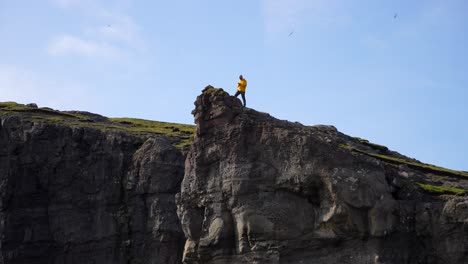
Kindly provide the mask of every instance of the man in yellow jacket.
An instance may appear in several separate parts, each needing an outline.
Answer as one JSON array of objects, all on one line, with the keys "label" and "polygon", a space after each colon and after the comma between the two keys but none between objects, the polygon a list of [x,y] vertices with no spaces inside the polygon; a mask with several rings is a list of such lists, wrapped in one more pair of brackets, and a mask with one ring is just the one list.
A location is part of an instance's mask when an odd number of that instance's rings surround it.
[{"label": "man in yellow jacket", "polygon": [[244,108],[246,105],[245,92],[247,85],[247,83],[246,78],[245,80],[241,74],[239,77],[238,87],[237,85],[237,91],[235,95],[236,98],[239,94],[241,94],[243,102]]}]

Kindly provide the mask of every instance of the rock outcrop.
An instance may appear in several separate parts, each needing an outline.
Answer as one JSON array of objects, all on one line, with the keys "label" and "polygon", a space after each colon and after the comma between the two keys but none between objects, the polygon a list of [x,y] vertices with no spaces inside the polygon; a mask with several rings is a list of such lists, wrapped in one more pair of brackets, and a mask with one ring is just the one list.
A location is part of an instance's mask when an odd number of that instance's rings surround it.
[{"label": "rock outcrop", "polygon": [[306,126],[276,119],[267,114],[242,107],[240,101],[221,90],[208,87],[196,100],[194,114],[197,127],[195,140],[187,157],[181,191],[177,196],[178,213],[186,238],[183,259],[184,263],[351,263],[355,264],[368,263],[403,264],[430,263],[459,264],[468,263],[468,200],[465,193],[468,188],[468,173],[457,172],[421,163],[364,140],[344,135],[331,126]]},{"label": "rock outcrop", "polygon": [[[22,108],[15,105],[10,112],[1,112],[0,121],[0,263],[11,264],[49,263],[60,264],[83,263],[107,264],[180,263],[185,238],[177,217],[174,197],[179,190],[184,171],[184,155],[180,149],[175,148],[171,138],[163,135],[136,134],[116,129],[100,129],[96,120],[104,121],[104,117],[91,116],[87,118],[81,113],[78,124],[71,124],[77,119],[70,114],[44,109]],[[93,124],[95,128],[84,124]]]},{"label": "rock outcrop", "polygon": [[196,100],[194,114],[197,127],[192,141],[193,126],[124,118],[110,118],[86,112],[61,112],[48,108],[0,102],[0,263],[11,264],[92,264],[224,263],[391,264],[468,264],[468,172],[455,171],[423,163],[362,139],[344,135],[331,126],[309,126],[276,119],[267,114],[242,107],[241,102],[223,91],[209,86]]}]

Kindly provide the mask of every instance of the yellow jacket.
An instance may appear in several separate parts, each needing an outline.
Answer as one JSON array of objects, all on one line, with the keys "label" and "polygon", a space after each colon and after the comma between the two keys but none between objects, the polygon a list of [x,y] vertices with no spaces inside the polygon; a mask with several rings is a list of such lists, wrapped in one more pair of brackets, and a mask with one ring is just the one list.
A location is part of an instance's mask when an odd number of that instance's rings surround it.
[{"label": "yellow jacket", "polygon": [[247,82],[245,78],[241,80],[239,80],[237,88],[237,90],[241,92],[245,92],[247,84]]}]

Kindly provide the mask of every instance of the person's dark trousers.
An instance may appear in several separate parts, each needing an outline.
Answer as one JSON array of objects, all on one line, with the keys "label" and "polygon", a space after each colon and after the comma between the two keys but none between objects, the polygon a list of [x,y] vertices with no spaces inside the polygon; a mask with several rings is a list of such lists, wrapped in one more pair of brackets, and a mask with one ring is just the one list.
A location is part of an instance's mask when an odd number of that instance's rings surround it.
[{"label": "person's dark trousers", "polygon": [[243,102],[244,108],[246,105],[245,92],[237,91],[235,95],[236,98],[239,94],[241,94]]}]

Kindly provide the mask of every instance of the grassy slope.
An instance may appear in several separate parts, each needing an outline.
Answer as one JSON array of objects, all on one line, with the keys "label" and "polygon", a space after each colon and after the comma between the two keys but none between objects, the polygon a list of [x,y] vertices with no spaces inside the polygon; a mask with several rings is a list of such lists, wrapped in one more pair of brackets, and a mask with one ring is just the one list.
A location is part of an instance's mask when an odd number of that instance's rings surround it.
[{"label": "grassy slope", "polygon": [[174,145],[180,149],[190,144],[193,140],[193,135],[195,130],[195,126],[191,125],[162,122],[131,118],[103,118],[98,121],[83,113],[60,112],[49,108],[36,108],[12,102],[0,102],[0,117],[15,114],[20,115],[24,118],[34,121],[39,121],[57,123],[72,126],[88,127],[103,130],[119,130],[134,134],[146,134],[165,135],[175,139]]},{"label": "grassy slope", "polygon": [[[175,139],[174,144],[177,148],[182,148],[190,144],[193,140],[193,135],[195,130],[195,126],[191,125],[152,121],[148,120],[132,118],[107,118],[103,117],[104,120],[97,121],[88,115],[81,113],[60,112],[49,108],[36,108],[12,102],[0,102],[0,117],[15,114],[20,115],[29,120],[56,123],[72,126],[90,127],[102,130],[119,130],[134,134],[146,134],[165,135]],[[397,165],[406,165],[411,168],[420,171],[429,175],[459,177],[468,179],[468,172],[458,171],[448,169],[428,164],[420,163],[413,160],[409,160],[399,157],[394,157],[389,154],[387,147],[375,144],[360,138],[354,138],[355,143],[364,147],[362,149],[357,147],[345,144],[340,145],[341,148],[356,152],[379,159],[388,164]],[[448,186],[432,185],[425,182],[418,182],[417,185],[426,192],[437,195],[442,194],[451,194],[464,195],[468,194],[468,190]],[[219,89],[215,89],[211,87],[207,87],[208,91],[218,93],[224,93]],[[373,150],[365,150],[365,146]]]},{"label": "grassy slope", "polygon": [[[387,147],[375,144],[363,139],[355,138],[356,142],[372,149],[372,151],[362,149],[355,146],[344,144],[339,145],[342,148],[376,158],[390,165],[405,165],[414,170],[420,171],[426,175],[428,179],[431,178],[453,177],[466,180],[468,179],[468,172],[462,171],[458,171],[440,167],[433,165],[405,159],[400,157],[392,157]],[[466,189],[449,186],[438,185],[430,184],[430,182],[423,181],[425,182],[414,182],[417,186],[427,193],[435,195],[447,194],[462,195],[468,195],[468,190]]]},{"label": "grassy slope", "polygon": [[429,164],[422,163],[418,163],[413,161],[406,160],[401,158],[397,158],[381,154],[372,153],[367,151],[362,150],[348,145],[341,145],[340,147],[361,153],[370,156],[377,158],[384,161],[388,163],[400,165],[407,165],[411,168],[413,168],[424,172],[433,173],[437,175],[445,175],[459,177],[468,177],[468,172],[460,171],[453,170]]},{"label": "grassy slope", "polygon": [[416,183],[420,188],[429,193],[439,195],[446,194],[450,194],[463,195],[468,194],[468,190],[465,190],[460,188],[444,186],[438,186],[429,184],[417,183]]}]

